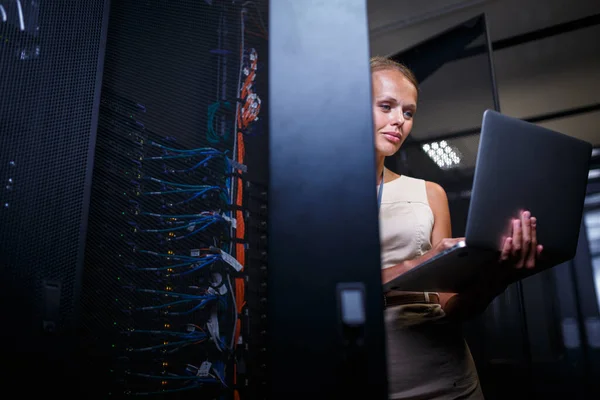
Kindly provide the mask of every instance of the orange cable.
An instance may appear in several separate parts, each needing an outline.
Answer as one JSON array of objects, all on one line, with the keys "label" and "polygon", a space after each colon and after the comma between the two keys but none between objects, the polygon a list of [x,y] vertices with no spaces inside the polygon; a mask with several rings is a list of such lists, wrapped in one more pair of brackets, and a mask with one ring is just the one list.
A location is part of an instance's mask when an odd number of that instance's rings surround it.
[{"label": "orange cable", "polygon": [[[260,111],[260,103],[253,109],[249,106],[253,105],[248,97],[253,94],[252,87],[256,75],[257,57],[252,62],[252,64],[249,72],[240,91],[240,99],[245,99],[244,108],[238,101],[237,108],[237,120],[236,122],[238,131],[236,139],[237,149],[236,159],[238,163],[243,164],[245,156],[245,149],[244,136],[242,132],[248,125],[256,119]],[[244,215],[241,210],[237,210],[235,214],[236,222],[236,236],[235,257],[242,266],[242,271],[245,269],[246,251],[243,241],[245,238],[245,224]],[[234,347],[237,347],[241,333],[241,318],[239,318],[246,303],[245,298],[245,280],[242,278],[235,278],[236,307],[238,314],[238,319],[234,336]],[[235,188],[235,205],[241,207],[243,204],[243,182],[241,178],[237,178]],[[234,400],[240,400],[239,390],[234,389]],[[234,385],[237,381],[237,367],[234,363]],[[267,38],[253,32],[248,32],[266,39]],[[243,55],[243,46],[241,50]]]}]

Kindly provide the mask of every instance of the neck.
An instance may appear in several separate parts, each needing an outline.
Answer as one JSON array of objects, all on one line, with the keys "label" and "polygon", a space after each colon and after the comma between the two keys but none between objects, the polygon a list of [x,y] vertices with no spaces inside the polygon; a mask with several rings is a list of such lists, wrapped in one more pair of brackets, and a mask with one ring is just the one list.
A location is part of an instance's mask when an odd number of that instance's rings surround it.
[{"label": "neck", "polygon": [[377,155],[376,158],[376,175],[377,183],[381,185],[382,176],[384,169],[384,163],[385,157],[383,156]]}]

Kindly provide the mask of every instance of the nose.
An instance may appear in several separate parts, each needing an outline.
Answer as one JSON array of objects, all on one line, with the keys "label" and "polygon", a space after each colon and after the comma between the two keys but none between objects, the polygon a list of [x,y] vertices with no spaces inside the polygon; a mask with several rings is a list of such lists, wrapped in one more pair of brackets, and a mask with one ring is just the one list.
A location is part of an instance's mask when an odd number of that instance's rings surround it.
[{"label": "nose", "polygon": [[392,120],[392,125],[396,125],[401,126],[405,121],[404,115],[402,110],[399,110],[394,113],[391,113],[391,117],[393,121]]}]

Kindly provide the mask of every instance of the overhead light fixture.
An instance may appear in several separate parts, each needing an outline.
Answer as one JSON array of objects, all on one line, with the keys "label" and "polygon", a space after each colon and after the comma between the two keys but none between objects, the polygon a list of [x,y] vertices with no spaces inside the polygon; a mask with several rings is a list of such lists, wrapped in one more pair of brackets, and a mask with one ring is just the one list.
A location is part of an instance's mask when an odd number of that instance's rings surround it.
[{"label": "overhead light fixture", "polygon": [[461,161],[461,155],[457,148],[449,144],[444,140],[441,141],[429,143],[422,145],[422,148],[428,155],[440,168],[445,170],[457,167]]}]

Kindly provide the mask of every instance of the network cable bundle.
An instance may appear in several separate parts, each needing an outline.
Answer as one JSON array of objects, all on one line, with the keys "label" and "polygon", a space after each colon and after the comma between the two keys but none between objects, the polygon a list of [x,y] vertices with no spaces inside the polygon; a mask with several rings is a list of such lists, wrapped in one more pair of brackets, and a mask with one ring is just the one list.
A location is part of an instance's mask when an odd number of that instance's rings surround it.
[{"label": "network cable bundle", "polygon": [[[155,115],[162,111],[105,84],[102,93],[84,281],[85,300],[83,312],[87,331],[96,332],[97,342],[84,348],[95,359],[110,360],[94,367],[111,382],[104,396],[115,398],[149,396],[165,398],[230,399],[253,398],[263,384],[266,329],[265,299],[266,263],[266,187],[249,179],[251,166],[246,164],[246,143],[255,135],[262,134],[259,124],[263,95],[255,85],[261,62],[261,48],[266,46],[266,29],[258,7],[249,2],[233,11],[223,7],[219,24],[219,41],[222,46],[211,53],[218,65],[217,97],[206,106],[206,129],[199,140],[189,140],[196,133],[175,129],[170,132],[154,128]],[[237,20],[238,41],[226,37],[228,21],[232,20]],[[249,39],[246,27],[250,22],[260,33]],[[238,68],[236,80],[226,74],[233,64]]]}]

